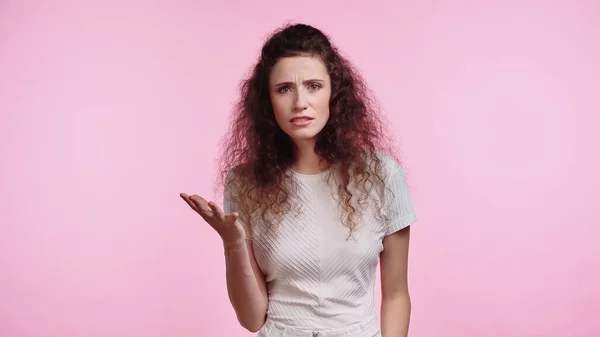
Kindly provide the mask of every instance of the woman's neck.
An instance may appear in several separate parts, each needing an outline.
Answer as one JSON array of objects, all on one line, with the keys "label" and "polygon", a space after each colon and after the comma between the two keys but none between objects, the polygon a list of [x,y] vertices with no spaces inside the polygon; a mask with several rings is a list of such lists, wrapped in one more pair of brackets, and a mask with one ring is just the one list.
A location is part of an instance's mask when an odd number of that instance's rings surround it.
[{"label": "woman's neck", "polygon": [[308,175],[317,174],[322,172],[321,159],[315,151],[315,147],[314,144],[301,144],[296,146],[295,161],[292,167],[295,172],[302,174]]}]

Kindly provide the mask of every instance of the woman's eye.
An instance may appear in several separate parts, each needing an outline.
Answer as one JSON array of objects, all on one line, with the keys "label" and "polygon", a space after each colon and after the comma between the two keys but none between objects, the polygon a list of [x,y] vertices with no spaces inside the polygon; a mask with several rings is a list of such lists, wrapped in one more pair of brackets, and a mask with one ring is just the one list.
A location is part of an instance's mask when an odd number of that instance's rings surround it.
[{"label": "woman's eye", "polygon": [[290,90],[289,89],[288,87],[283,87],[279,89],[278,92],[283,93],[284,93]]},{"label": "woman's eye", "polygon": [[318,84],[311,84],[309,87],[309,89],[313,90],[317,90],[321,88],[322,87]]}]

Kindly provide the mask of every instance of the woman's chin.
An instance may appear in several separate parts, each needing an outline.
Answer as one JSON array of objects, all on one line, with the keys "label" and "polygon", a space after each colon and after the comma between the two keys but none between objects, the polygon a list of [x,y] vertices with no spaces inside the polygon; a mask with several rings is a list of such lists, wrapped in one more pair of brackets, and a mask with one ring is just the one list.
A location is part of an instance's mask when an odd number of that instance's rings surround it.
[{"label": "woman's chin", "polygon": [[294,142],[299,145],[301,144],[312,143],[316,143],[316,137],[317,135],[313,133],[305,133],[301,134],[298,133],[289,135],[293,142]]}]

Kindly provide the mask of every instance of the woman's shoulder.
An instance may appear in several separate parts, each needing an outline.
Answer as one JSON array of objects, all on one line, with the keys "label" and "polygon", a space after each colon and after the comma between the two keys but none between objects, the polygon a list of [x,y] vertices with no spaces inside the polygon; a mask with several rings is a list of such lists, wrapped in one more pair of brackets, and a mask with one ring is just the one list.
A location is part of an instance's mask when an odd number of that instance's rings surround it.
[{"label": "woman's shoulder", "polygon": [[227,182],[229,182],[244,175],[244,172],[247,172],[249,168],[249,164],[238,164],[225,171],[226,181]]},{"label": "woman's shoulder", "polygon": [[404,171],[402,166],[399,160],[393,155],[382,152],[374,152],[375,156],[379,159],[382,168],[387,177],[392,176],[399,174],[404,176]]}]

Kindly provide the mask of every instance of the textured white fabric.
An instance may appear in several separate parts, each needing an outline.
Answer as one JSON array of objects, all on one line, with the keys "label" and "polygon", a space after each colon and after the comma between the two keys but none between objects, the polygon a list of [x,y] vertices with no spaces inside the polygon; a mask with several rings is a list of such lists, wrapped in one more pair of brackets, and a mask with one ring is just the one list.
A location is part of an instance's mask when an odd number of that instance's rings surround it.
[{"label": "textured white fabric", "polygon": [[271,319],[267,320],[257,337],[381,337],[381,332],[378,321],[377,316],[373,316],[359,323],[349,325],[345,327],[332,329],[320,330],[292,327],[281,324]]},{"label": "textured white fabric", "polygon": [[[299,196],[303,206],[299,215],[285,217],[273,233],[262,235],[260,230],[256,230],[252,240],[256,261],[266,277],[268,292],[268,305],[267,322],[258,336],[264,337],[281,336],[323,336],[355,336],[350,334],[343,335],[337,334],[363,322],[371,322],[371,327],[363,328],[375,333],[364,334],[365,337],[380,335],[374,303],[374,289],[379,255],[383,249],[383,237],[410,225],[417,220],[412,207],[404,172],[399,164],[390,157],[382,155],[388,175],[386,182],[393,193],[386,192],[386,214],[390,220],[385,224],[375,216],[375,208],[363,213],[358,227],[352,238],[348,239],[348,229],[342,223],[334,191],[326,184],[325,174],[311,175],[292,174],[299,183]],[[229,213],[237,210],[227,195],[229,191],[225,191],[224,211]],[[261,224],[256,222],[252,224],[258,229]]]}]

